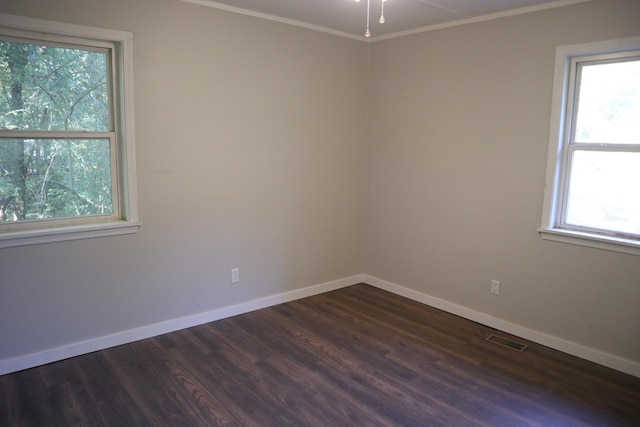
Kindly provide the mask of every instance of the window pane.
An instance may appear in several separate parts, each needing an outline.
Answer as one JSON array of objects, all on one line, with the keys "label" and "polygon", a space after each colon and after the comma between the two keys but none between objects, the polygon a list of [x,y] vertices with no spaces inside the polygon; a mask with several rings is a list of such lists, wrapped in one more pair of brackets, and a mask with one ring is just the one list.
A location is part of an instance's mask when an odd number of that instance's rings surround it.
[{"label": "window pane", "polygon": [[640,144],[640,60],[623,62],[585,65],[581,68],[581,79],[575,137],[575,142],[594,143]]},{"label": "window pane", "polygon": [[72,48],[55,47],[0,40],[0,129],[19,130],[35,130],[108,131],[110,127],[109,113],[107,59],[106,53]]},{"label": "window pane", "polygon": [[573,155],[572,167],[567,202],[566,224],[608,230],[625,233],[640,235],[640,153],[587,151],[575,151]]},{"label": "window pane", "polygon": [[0,223],[53,218],[74,217],[98,214],[109,214],[113,213],[111,170],[111,156],[109,139],[46,139],[6,138],[0,140]]}]

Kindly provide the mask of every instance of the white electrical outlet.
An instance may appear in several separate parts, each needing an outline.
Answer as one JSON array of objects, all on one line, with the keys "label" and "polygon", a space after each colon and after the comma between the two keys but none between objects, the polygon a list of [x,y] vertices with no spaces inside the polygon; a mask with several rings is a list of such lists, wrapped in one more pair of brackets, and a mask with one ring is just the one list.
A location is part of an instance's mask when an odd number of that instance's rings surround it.
[{"label": "white electrical outlet", "polygon": [[490,293],[494,295],[499,295],[500,291],[500,281],[496,280],[491,280],[491,284]]},{"label": "white electrical outlet", "polygon": [[240,275],[239,268],[234,268],[232,269],[231,270],[231,283],[238,283],[240,280]]}]

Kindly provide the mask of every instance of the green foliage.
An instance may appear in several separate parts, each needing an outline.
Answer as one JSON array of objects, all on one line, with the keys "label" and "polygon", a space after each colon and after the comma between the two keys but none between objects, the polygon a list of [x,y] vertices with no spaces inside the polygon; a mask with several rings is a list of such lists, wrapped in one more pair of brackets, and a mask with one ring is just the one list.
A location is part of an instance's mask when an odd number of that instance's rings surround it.
[{"label": "green foliage", "polygon": [[0,129],[21,130],[56,130],[109,131],[109,119],[106,53],[75,49],[0,41],[0,89],[2,93],[0,100]]},{"label": "green foliage", "polygon": [[112,201],[111,162],[109,139],[89,137],[91,132],[106,132],[111,130],[108,88],[107,52],[22,43],[0,40],[0,130],[25,132],[42,131],[79,132],[77,137],[58,137],[44,138],[40,135],[3,137],[0,132],[0,222],[8,222],[112,213]]}]

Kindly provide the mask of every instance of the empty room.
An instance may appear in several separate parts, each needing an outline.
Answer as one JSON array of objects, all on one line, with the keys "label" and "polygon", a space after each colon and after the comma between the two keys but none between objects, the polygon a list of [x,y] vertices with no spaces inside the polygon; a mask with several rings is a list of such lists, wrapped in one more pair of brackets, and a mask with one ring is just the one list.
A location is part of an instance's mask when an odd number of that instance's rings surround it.
[{"label": "empty room", "polygon": [[640,426],[640,2],[635,0],[1,0],[0,5],[0,426],[173,426]]}]

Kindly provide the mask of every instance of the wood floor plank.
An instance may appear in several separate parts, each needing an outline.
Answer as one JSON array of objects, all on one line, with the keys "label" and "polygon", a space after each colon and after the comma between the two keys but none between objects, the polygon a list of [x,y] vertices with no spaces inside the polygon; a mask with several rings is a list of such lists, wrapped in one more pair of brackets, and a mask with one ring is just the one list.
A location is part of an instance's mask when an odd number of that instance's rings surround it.
[{"label": "wood floor plank", "polygon": [[[115,377],[112,370],[102,352],[97,352],[81,357],[68,360],[73,363],[73,373],[66,371],[66,382],[82,389],[85,393],[86,402],[82,406],[92,406],[95,414],[104,425],[117,425],[133,421],[139,424],[145,419],[141,412],[122,384]],[[54,387],[48,390],[51,397],[58,395]],[[92,422],[87,425],[96,424]]]},{"label": "wood floor plank", "polygon": [[[191,418],[198,418],[199,422],[205,424],[210,422],[216,425],[229,425],[234,423],[233,416],[221,406],[221,401],[213,394],[209,390],[209,389],[169,352],[159,345],[157,341],[154,340],[149,342],[150,348],[156,356],[157,361],[163,365],[162,371],[166,373],[171,384],[171,388],[175,390],[174,395],[178,396],[181,401],[180,405],[187,410]],[[202,351],[202,347],[196,346],[203,354],[208,354],[209,350]]]},{"label": "wood floor plank", "polygon": [[[633,377],[512,336],[364,284],[360,284],[195,327],[0,377],[0,426],[86,426],[352,426],[559,427],[640,427],[640,378]],[[528,344],[526,351],[518,352],[490,343],[484,339],[493,332]]]},{"label": "wood floor plank", "polygon": [[[275,380],[283,384],[289,384],[288,393],[294,393],[310,404],[313,411],[319,415],[319,422],[311,425],[341,425],[348,421],[354,425],[366,425],[370,426],[387,425],[369,408],[353,400],[352,395],[339,388],[328,376],[322,374],[318,367],[321,363],[310,365],[297,364],[284,358],[274,357],[262,361],[258,364],[266,371],[273,374]],[[344,372],[341,376],[345,376]]]},{"label": "wood floor plank", "polygon": [[195,418],[183,405],[183,400],[173,388],[172,382],[167,379],[166,374],[158,372],[154,367],[135,367],[128,365],[116,371],[117,376],[142,412],[146,421],[143,425],[198,425]]},{"label": "wood floor plank", "polygon": [[221,351],[214,357],[198,352],[194,352],[192,348],[181,348],[173,350],[174,356],[198,378],[210,384],[210,389],[224,403],[224,409],[230,413],[242,426],[260,426],[263,420],[279,420],[281,425],[290,425],[286,417],[282,417],[277,405],[272,402],[269,396],[259,393],[260,387],[259,379],[254,375],[248,374],[242,370],[237,358],[231,356]]},{"label": "wood floor plank", "polygon": [[32,369],[19,372],[2,377],[6,385],[5,389],[8,395],[7,425],[12,426],[26,426],[47,425],[48,421],[54,419],[54,413],[48,402],[46,392],[39,371]]}]

